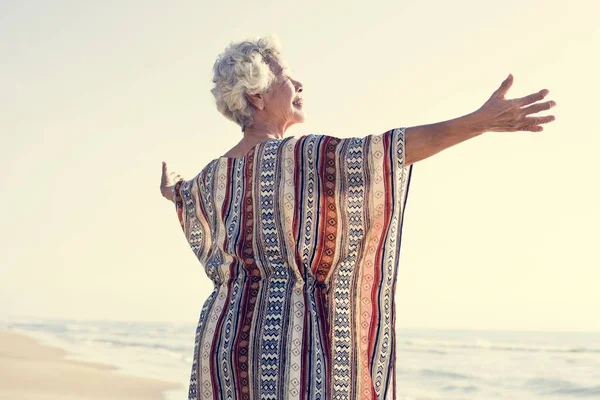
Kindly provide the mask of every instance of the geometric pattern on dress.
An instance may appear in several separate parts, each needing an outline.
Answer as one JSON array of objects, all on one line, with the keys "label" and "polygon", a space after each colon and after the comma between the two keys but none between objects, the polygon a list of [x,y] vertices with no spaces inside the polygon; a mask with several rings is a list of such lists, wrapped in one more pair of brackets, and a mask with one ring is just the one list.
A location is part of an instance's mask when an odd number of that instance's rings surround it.
[{"label": "geometric pattern on dress", "polygon": [[413,166],[404,166],[405,129],[400,128],[360,138],[342,138],[311,134],[296,138],[268,140],[255,146],[243,158],[220,157],[210,162],[191,180],[178,182],[174,188],[174,199],[181,228],[191,248],[215,287],[203,304],[196,329],[188,400],[227,399],[390,399],[395,398],[395,319],[394,298],[400,253],[403,218]]},{"label": "geometric pattern on dress", "polygon": [[365,188],[363,180],[363,144],[361,140],[348,140],[347,148],[342,147],[343,157],[342,169],[346,172],[342,173],[342,201],[346,215],[346,225],[344,229],[346,235],[345,250],[336,275],[333,289],[332,315],[331,319],[332,341],[332,399],[340,400],[355,398],[353,383],[355,372],[353,365],[354,342],[353,295],[353,274],[357,267],[357,257],[364,234],[364,221],[363,217],[365,197]]},{"label": "geometric pattern on dress", "polygon": [[266,295],[261,328],[259,366],[260,364],[259,393],[258,398],[266,400],[275,400],[283,398],[283,386],[281,381],[285,374],[285,364],[281,362],[284,356],[282,350],[284,337],[282,333],[289,318],[289,309],[288,300],[290,296],[290,269],[284,260],[282,252],[280,233],[277,227],[275,204],[275,194],[276,186],[281,182],[278,178],[279,172],[276,162],[278,159],[277,154],[280,142],[269,141],[260,154],[262,162],[258,172],[260,179],[259,201],[260,205],[260,224],[261,230],[260,240],[262,250],[261,257],[264,274],[263,283]]}]

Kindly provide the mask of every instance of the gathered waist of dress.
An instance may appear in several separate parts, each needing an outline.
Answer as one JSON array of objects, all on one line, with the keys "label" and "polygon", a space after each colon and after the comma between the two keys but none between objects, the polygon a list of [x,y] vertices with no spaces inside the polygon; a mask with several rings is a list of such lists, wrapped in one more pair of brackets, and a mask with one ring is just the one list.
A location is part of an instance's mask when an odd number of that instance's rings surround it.
[{"label": "gathered waist of dress", "polygon": [[263,274],[261,275],[239,274],[220,281],[213,281],[215,286],[215,287],[224,286],[231,286],[235,284],[250,285],[257,283],[262,286],[281,285],[292,286],[295,288],[301,288],[308,291],[313,291],[317,290],[327,292],[330,287],[329,283],[316,279],[313,275],[309,276],[305,279],[290,272],[291,273],[275,273],[267,275]]}]

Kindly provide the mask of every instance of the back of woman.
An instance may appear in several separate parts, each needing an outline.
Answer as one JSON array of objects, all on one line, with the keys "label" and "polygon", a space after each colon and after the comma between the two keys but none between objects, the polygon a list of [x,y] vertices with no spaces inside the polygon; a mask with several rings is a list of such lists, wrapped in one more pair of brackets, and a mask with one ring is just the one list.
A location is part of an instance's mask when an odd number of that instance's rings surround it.
[{"label": "back of woman", "polygon": [[246,156],[237,158],[220,157],[212,161],[192,180],[179,182],[176,188],[176,204],[181,226],[192,249],[215,286],[203,308],[198,326],[190,398],[226,398],[234,392],[244,399],[270,398],[274,399],[393,398],[394,362],[394,316],[393,297],[400,246],[402,218],[412,167],[403,167],[404,129],[395,129],[379,135],[345,139],[316,135],[265,141],[251,149]]}]

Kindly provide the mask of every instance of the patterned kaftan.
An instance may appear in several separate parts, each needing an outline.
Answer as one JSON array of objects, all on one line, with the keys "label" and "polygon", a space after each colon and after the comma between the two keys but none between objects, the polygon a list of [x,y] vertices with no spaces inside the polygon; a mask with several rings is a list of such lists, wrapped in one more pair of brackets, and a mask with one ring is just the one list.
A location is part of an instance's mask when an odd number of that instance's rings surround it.
[{"label": "patterned kaftan", "polygon": [[220,157],[212,161],[192,180],[177,182],[174,190],[177,213],[187,240],[215,287],[202,308],[197,329],[188,399],[322,399],[394,399],[396,390],[395,375],[395,317],[394,298],[397,268],[399,262],[403,216],[412,170],[404,165],[404,127],[377,135],[341,139],[321,134],[262,141],[241,158]]}]

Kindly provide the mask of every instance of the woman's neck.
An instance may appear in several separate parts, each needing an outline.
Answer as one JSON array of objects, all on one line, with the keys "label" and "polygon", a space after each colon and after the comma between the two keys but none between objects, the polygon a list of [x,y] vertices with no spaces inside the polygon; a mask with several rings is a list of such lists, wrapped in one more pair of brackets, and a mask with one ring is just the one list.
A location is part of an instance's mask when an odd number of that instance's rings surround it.
[{"label": "woman's neck", "polygon": [[236,147],[240,146],[241,149],[247,151],[259,143],[268,140],[283,139],[288,126],[271,123],[257,122],[251,126],[244,129],[244,136],[240,141]]}]

